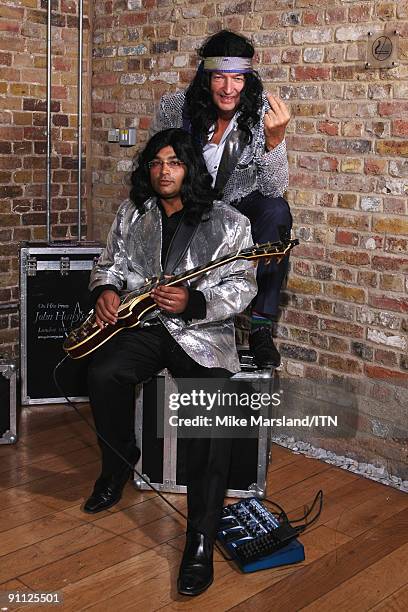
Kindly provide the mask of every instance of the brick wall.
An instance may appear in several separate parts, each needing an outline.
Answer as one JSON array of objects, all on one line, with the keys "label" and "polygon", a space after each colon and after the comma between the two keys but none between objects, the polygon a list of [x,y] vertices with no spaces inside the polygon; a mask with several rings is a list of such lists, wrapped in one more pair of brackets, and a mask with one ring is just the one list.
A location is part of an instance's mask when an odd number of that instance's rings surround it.
[{"label": "brick wall", "polygon": [[[93,63],[93,202],[98,238],[104,238],[119,201],[128,194],[127,179],[135,149],[125,149],[107,143],[107,128],[136,126],[139,145],[145,141],[153,110],[161,94],[185,86],[192,78],[197,64],[194,50],[207,35],[225,27],[250,35],[257,48],[258,69],[268,90],[281,95],[290,104],[293,116],[287,137],[291,175],[288,195],[301,245],[293,253],[291,274],[285,294],[283,312],[277,331],[286,374],[320,380],[348,381],[362,397],[357,437],[345,443],[325,442],[340,452],[388,464],[391,470],[406,474],[407,445],[405,408],[408,402],[407,314],[408,310],[408,230],[407,211],[408,175],[408,3],[387,1],[311,0],[242,0],[223,2],[168,0],[121,0],[97,3],[95,9]],[[391,70],[365,69],[366,32],[381,30],[386,26],[396,26],[401,35],[398,65]]]},{"label": "brick wall", "polygon": [[[20,241],[46,239],[46,42],[47,0],[4,0],[0,7],[0,332],[1,354],[16,354],[18,334],[18,245]],[[78,3],[74,0],[56,0],[52,6],[52,239],[57,240],[77,237],[77,203],[77,79]],[[87,41],[90,25],[85,19],[84,80],[84,109],[87,104]],[[84,222],[86,203],[84,199]]]}]

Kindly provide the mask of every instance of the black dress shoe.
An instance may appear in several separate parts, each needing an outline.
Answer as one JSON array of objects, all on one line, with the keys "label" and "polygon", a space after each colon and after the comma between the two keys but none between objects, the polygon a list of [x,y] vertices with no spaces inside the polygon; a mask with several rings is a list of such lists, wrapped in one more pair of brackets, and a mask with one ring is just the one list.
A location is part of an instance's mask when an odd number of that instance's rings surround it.
[{"label": "black dress shoe", "polygon": [[[84,512],[92,514],[100,512],[111,507],[120,501],[124,487],[126,483],[132,475],[132,471],[129,466],[125,466],[120,472],[107,477],[100,476],[95,483],[94,489],[91,495],[86,501],[83,508]],[[130,461],[134,466],[140,458],[140,450],[136,448]]]},{"label": "black dress shoe", "polygon": [[278,367],[280,364],[280,355],[276,347],[275,347],[271,333],[271,328],[267,326],[261,326],[252,331],[249,337],[249,347],[254,356],[255,361],[259,368]]},{"label": "black dress shoe", "polygon": [[188,532],[186,538],[186,543],[180,568],[177,585],[179,593],[184,595],[193,596],[198,595],[206,590],[213,583],[213,542],[207,537],[197,532]]}]

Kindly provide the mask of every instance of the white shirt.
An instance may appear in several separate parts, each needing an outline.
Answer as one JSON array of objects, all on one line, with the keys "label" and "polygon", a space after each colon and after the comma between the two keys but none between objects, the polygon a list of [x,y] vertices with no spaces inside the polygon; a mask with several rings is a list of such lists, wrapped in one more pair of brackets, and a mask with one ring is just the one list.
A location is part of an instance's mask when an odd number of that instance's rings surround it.
[{"label": "white shirt", "polygon": [[[207,168],[213,179],[212,187],[215,184],[219,166],[224,150],[227,137],[237,125],[237,112],[231,120],[221,138],[219,144],[208,142],[203,148],[203,154]],[[211,126],[209,133],[208,140],[212,138],[215,131],[215,126]]]}]

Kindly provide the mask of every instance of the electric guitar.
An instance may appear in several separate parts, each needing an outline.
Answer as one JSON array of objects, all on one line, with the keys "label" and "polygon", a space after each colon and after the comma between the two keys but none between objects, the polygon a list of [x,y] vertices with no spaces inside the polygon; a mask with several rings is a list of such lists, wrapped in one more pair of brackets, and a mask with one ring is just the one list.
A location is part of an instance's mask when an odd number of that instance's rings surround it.
[{"label": "electric guitar", "polygon": [[64,350],[72,359],[78,359],[87,356],[101,346],[121,330],[139,326],[145,316],[158,307],[150,295],[151,290],[160,285],[177,285],[192,278],[206,273],[216,268],[240,259],[256,260],[262,258],[269,260],[276,258],[280,260],[295,246],[300,242],[296,239],[271,243],[257,244],[245,249],[221,257],[204,265],[199,266],[174,276],[147,279],[145,284],[136,290],[125,294],[118,308],[118,318],[115,325],[107,324],[102,329],[97,325],[95,311],[91,312],[81,326],[70,332],[63,345]]}]

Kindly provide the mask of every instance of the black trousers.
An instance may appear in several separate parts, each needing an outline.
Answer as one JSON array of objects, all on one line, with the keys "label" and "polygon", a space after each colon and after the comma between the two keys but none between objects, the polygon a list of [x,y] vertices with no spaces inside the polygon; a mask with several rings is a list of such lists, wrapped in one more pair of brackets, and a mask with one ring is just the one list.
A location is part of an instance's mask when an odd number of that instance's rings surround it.
[{"label": "black trousers", "polygon": [[[131,329],[120,332],[96,351],[91,361],[88,372],[89,393],[93,415],[97,431],[126,458],[130,459],[135,447],[135,415],[134,392],[135,385],[147,380],[164,368],[168,368],[174,377],[187,378],[228,378],[232,375],[228,370],[217,368],[205,368],[188,356],[161,324],[138,329]],[[189,526],[214,538],[218,526],[223,504],[229,469],[231,450],[231,440],[212,438],[187,439],[187,495]],[[102,457],[102,477],[107,477],[123,469],[124,464],[111,449],[98,439]],[[150,410],[156,410],[156,406],[151,406]]]},{"label": "black trousers", "polygon": [[[252,237],[255,243],[274,242],[280,240],[280,228],[289,233],[292,227],[292,218],[288,203],[282,197],[274,198],[262,195],[259,191],[255,191],[234,204],[238,210],[251,221]],[[262,260],[259,261],[257,271],[258,293],[252,304],[252,310],[266,315],[274,319],[278,316],[280,290],[288,269],[289,259],[288,255],[279,263],[274,259],[266,266]]]}]

